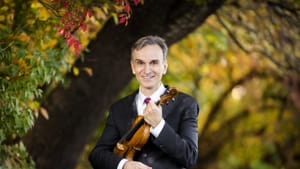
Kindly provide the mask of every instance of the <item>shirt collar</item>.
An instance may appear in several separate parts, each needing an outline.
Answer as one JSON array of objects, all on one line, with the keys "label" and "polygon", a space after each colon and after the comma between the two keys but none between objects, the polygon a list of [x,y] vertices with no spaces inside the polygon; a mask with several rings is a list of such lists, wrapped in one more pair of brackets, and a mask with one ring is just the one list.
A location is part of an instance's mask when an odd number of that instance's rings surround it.
[{"label": "shirt collar", "polygon": [[[160,100],[160,96],[164,93],[166,89],[164,85],[162,83],[159,88],[150,96],[149,97],[156,102],[156,101]],[[140,89],[138,95],[139,95],[138,98],[139,101],[142,102],[144,101],[146,97],[141,91]]]}]

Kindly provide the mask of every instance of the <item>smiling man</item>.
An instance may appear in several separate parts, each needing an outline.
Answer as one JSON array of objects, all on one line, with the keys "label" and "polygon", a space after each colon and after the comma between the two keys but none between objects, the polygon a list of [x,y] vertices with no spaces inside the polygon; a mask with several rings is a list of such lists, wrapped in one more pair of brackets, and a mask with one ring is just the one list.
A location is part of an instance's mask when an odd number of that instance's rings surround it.
[{"label": "smiling man", "polygon": [[[131,51],[131,69],[136,78],[139,83],[139,89],[133,93],[119,100],[111,106],[105,128],[99,140],[90,155],[89,159],[94,169],[180,169],[189,168],[197,162],[198,148],[198,142],[197,121],[199,109],[198,102],[192,97],[181,92],[175,97],[175,100],[163,105],[157,104],[160,100],[161,96],[168,92],[169,87],[163,84],[161,78],[166,74],[168,66],[167,59],[167,52],[168,48],[164,40],[157,36],[146,36],[137,40],[133,45]],[[137,152],[132,159],[121,156],[113,151],[119,141],[131,128],[133,122],[139,115],[142,116],[146,124],[150,126],[150,136],[144,146],[140,149],[136,150]]]}]

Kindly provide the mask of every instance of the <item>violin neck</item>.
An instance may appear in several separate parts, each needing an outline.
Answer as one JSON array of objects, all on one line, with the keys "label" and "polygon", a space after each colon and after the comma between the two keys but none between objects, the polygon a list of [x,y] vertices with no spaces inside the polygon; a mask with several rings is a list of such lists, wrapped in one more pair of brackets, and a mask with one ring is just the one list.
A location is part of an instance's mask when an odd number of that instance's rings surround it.
[{"label": "violin neck", "polygon": [[143,117],[127,132],[124,136],[123,136],[119,142],[123,142],[129,140],[130,140],[130,139],[136,132],[144,123],[145,122]]},{"label": "violin neck", "polygon": [[154,103],[158,106],[160,104],[160,100],[159,100]]}]

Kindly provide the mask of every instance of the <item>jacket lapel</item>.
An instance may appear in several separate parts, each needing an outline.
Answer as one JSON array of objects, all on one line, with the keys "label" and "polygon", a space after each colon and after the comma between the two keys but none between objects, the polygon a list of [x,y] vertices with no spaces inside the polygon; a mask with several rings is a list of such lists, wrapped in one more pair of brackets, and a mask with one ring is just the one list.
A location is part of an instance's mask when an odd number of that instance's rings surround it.
[{"label": "jacket lapel", "polygon": [[134,121],[137,117],[137,113],[138,115],[137,111],[136,102],[136,98],[138,91],[135,91],[135,92],[131,94],[130,99],[127,101],[129,101],[129,105],[132,105],[130,106],[129,121],[129,129],[131,128]]},{"label": "jacket lapel", "polygon": [[[162,106],[163,114],[163,118],[165,118],[173,111],[176,99],[179,97],[177,95],[174,99],[173,101],[173,99],[171,100],[167,103],[163,105]],[[169,87],[168,85],[164,86],[166,87],[166,90],[164,94],[166,94],[169,88]]]}]

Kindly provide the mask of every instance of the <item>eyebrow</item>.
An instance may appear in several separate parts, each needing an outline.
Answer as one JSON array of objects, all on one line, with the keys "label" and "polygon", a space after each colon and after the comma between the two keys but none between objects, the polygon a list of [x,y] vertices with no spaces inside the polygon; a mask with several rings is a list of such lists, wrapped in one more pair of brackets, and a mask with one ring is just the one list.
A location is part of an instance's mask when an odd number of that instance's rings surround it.
[{"label": "eyebrow", "polygon": [[[138,62],[136,61],[142,62],[146,62],[144,60],[140,59],[136,59],[133,61]],[[159,59],[152,59],[154,60],[150,60],[150,62],[159,62]]]}]

